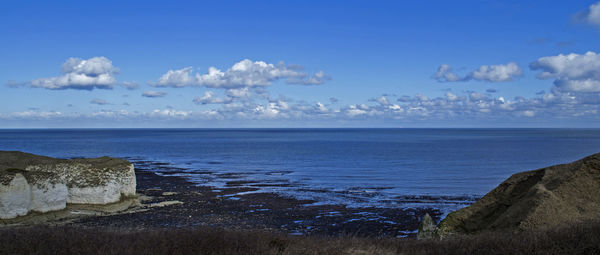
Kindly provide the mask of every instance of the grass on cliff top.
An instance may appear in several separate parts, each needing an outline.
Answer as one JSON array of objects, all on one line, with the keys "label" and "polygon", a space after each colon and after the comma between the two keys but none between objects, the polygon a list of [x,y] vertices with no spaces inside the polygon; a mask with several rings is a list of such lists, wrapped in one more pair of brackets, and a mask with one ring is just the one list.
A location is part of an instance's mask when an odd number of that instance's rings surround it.
[{"label": "grass on cliff top", "polygon": [[133,231],[126,231],[69,227],[33,227],[0,230],[0,254],[7,254],[484,254],[488,255],[499,254],[600,254],[600,221],[595,221],[542,231],[533,231],[514,234],[498,232],[481,234],[472,236],[457,236],[441,240],[427,240],[423,241],[408,239],[336,237],[292,237],[279,234],[263,232],[237,231],[203,228],[191,230],[187,229],[172,229]]}]

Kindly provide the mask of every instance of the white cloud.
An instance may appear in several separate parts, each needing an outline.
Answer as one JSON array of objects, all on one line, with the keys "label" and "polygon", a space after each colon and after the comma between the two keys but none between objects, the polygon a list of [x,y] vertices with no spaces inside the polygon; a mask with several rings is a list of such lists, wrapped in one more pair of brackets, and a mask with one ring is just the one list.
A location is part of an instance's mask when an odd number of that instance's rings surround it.
[{"label": "white cloud", "polygon": [[159,87],[182,87],[190,85],[194,85],[196,83],[196,79],[192,76],[193,68],[191,67],[187,67],[182,69],[176,70],[170,70],[159,78],[156,84],[150,84]]},{"label": "white cloud", "polygon": [[441,82],[447,82],[468,81],[473,80],[491,82],[506,82],[511,81],[515,78],[523,75],[523,71],[517,64],[513,62],[509,62],[508,64],[502,65],[484,65],[462,77],[459,76],[453,73],[452,67],[446,64],[441,65],[436,72],[433,77],[437,80]]},{"label": "white cloud", "polygon": [[470,93],[469,94],[469,99],[472,101],[479,101],[487,99],[487,96],[481,93],[477,92],[472,92]]},{"label": "white cloud", "polygon": [[421,102],[425,101],[429,101],[429,98],[426,96],[420,93],[419,93],[415,95],[414,100],[420,101]]},{"label": "white cloud", "polygon": [[91,104],[104,105],[108,105],[111,104],[106,101],[102,99],[96,98],[90,101]]},{"label": "white cloud", "polygon": [[434,76],[435,79],[441,82],[450,82],[459,81],[463,79],[459,77],[455,74],[454,74],[451,66],[447,64],[442,64],[438,69]]},{"label": "white cloud", "polygon": [[159,97],[163,97],[167,95],[167,92],[161,91],[146,91],[141,95],[144,97],[155,98]]},{"label": "white cloud", "polygon": [[[348,106],[348,109],[346,109],[346,113],[349,117],[353,117],[366,114],[369,112],[367,112],[368,107],[365,107],[365,105],[359,106],[355,105],[352,105]],[[367,109],[363,109],[366,108],[367,108]]]},{"label": "white cloud", "polygon": [[226,90],[227,96],[235,98],[246,98],[251,96],[251,93],[249,88],[245,87],[246,88],[230,89]]},{"label": "white cloud", "polygon": [[331,79],[328,75],[321,71],[311,75],[300,71],[298,67],[292,66],[285,66],[282,62],[276,65],[260,61],[254,61],[244,59],[225,71],[221,70],[211,66],[206,74],[193,73],[192,66],[178,70],[170,70],[165,74],[159,78],[157,82],[150,85],[161,87],[171,87],[202,86],[216,88],[235,89],[247,87],[262,87],[271,85],[274,81],[286,79],[287,83],[294,84],[312,85],[321,84],[327,80]]},{"label": "white cloud", "polygon": [[[100,121],[104,123],[108,120],[127,121],[134,123],[168,120],[192,121],[197,120],[219,120],[239,122],[249,120],[276,120],[304,121],[317,120],[332,123],[336,121],[384,121],[399,120],[403,122],[440,121],[444,123],[455,122],[483,121],[487,123],[513,121],[548,121],[559,120],[600,121],[598,114],[600,107],[600,93],[579,93],[553,90],[544,94],[529,98],[519,97],[512,98],[498,97],[474,91],[459,93],[447,91],[442,97],[430,97],[419,94],[412,96],[402,96],[399,102],[394,94],[385,96],[389,104],[383,104],[371,98],[366,104],[341,105],[335,107],[318,102],[295,101],[287,98],[272,98],[267,95],[261,98],[237,99],[228,96],[220,97],[215,93],[209,91],[194,101],[199,104],[205,103],[208,109],[201,111],[179,110],[171,107],[145,112],[131,112],[124,110],[103,110],[90,113],[64,113],[53,111],[42,111],[33,108],[23,112],[0,113],[0,119],[10,121],[45,120],[73,120]],[[95,101],[101,105],[109,103],[99,99]]]},{"label": "white cloud", "polygon": [[289,103],[287,101],[281,100],[277,100],[277,102],[276,102],[280,109],[285,110],[291,109],[290,108]]},{"label": "white cloud", "polygon": [[386,98],[388,97],[382,96],[378,98],[377,97],[376,101],[383,105],[389,105],[390,103],[388,99]]},{"label": "white cloud", "polygon": [[209,104],[227,104],[232,102],[232,97],[218,98],[215,93],[211,91],[207,91],[202,97],[198,97],[194,98],[193,102],[197,104],[204,104],[202,105]]},{"label": "white cloud", "polygon": [[600,55],[590,51],[582,55],[574,53],[566,55],[560,54],[556,56],[549,56],[540,58],[529,65],[532,70],[538,70],[543,71],[536,76],[540,79],[555,79],[554,84],[556,89],[563,91],[580,92],[600,92]]},{"label": "white cloud", "polygon": [[320,102],[317,102],[316,107],[317,111],[321,113],[325,113],[329,112],[329,110],[325,105]]},{"label": "white cloud", "polygon": [[446,99],[450,101],[455,101],[459,99],[457,95],[449,91],[448,90],[445,94]]},{"label": "white cloud", "polygon": [[389,105],[391,104],[387,96],[386,95],[382,95],[382,96],[375,98],[370,99],[367,101],[372,102],[376,102],[382,105]]},{"label": "white cloud", "polygon": [[594,26],[598,26],[600,29],[600,2],[597,2],[589,6],[589,8],[575,15],[575,20],[578,21],[586,23]]},{"label": "white cloud", "polygon": [[400,113],[404,111],[404,110],[401,106],[397,104],[392,104],[394,105],[390,105],[389,104],[388,109],[395,111],[393,112],[400,112]]},{"label": "white cloud", "polygon": [[587,92],[600,92],[600,80],[593,79],[577,80],[569,80],[561,79],[555,81],[556,88],[564,91]]},{"label": "white cloud", "polygon": [[522,70],[515,62],[511,62],[505,65],[489,65],[491,66],[484,65],[467,76],[473,79],[482,81],[495,82],[499,82],[512,81],[514,77],[518,77],[522,76]]},{"label": "white cloud", "polygon": [[0,114],[0,119],[27,119],[31,120],[42,119],[54,119],[61,118],[65,116],[66,115],[61,112],[57,111],[41,111],[27,110],[29,111],[16,112]]},{"label": "white cloud", "polygon": [[259,105],[255,107],[254,112],[257,116],[259,119],[266,118],[272,119],[280,115],[280,106],[275,103],[270,103],[266,105]]},{"label": "white cloud", "polygon": [[161,117],[178,118],[183,119],[191,115],[193,113],[190,111],[181,111],[170,109],[158,110],[160,109],[156,109],[149,113],[150,118],[151,117]]},{"label": "white cloud", "polygon": [[306,75],[308,74],[300,73],[300,75],[299,75],[288,78],[287,82],[290,84],[313,85],[318,85],[322,84],[327,81],[331,80],[331,77],[327,74],[322,71],[320,71],[310,76]]},{"label": "white cloud", "polygon": [[102,89],[112,89],[114,84],[116,83],[115,75],[118,73],[118,69],[113,66],[111,61],[104,57],[94,57],[86,60],[78,58],[70,58],[63,64],[62,69],[63,75],[57,77],[43,78],[31,80],[28,84],[32,87],[36,87],[50,89],[69,89],[92,90],[95,88]]},{"label": "white cloud", "polygon": [[533,117],[535,116],[535,112],[531,110],[527,110],[520,112],[521,115],[527,117]]},{"label": "white cloud", "polygon": [[140,86],[141,85],[137,82],[132,82],[124,81],[126,82],[122,82],[121,85],[122,87],[127,89],[130,90],[134,90],[139,88]]}]

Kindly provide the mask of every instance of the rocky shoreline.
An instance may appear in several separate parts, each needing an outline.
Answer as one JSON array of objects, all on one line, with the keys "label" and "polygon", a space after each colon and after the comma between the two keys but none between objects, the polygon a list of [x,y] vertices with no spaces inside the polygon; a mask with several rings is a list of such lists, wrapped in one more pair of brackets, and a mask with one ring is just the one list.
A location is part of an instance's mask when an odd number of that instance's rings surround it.
[{"label": "rocky shoreline", "polygon": [[292,235],[315,235],[338,236],[348,235],[357,236],[414,237],[421,217],[427,213],[437,220],[443,213],[433,208],[351,208],[340,205],[312,205],[315,201],[290,198],[271,193],[260,193],[238,194],[242,192],[258,190],[257,188],[241,187],[216,188],[196,185],[179,176],[158,176],[154,169],[168,167],[163,162],[132,161],[135,165],[137,188],[140,204],[135,209],[116,214],[78,218],[66,224],[80,227],[137,229],[213,227],[234,230],[264,230],[286,233]]},{"label": "rocky shoreline", "polygon": [[[332,204],[322,204],[312,200],[302,200],[262,191],[258,185],[268,185],[259,181],[229,180],[224,188],[195,184],[179,174],[186,171],[166,163],[133,159],[119,159],[101,158],[88,160],[118,161],[133,172],[128,175],[136,179],[127,181],[135,184],[135,196],[121,196],[120,200],[112,203],[92,204],[69,203],[62,209],[47,212],[34,210],[24,216],[0,220],[0,226],[5,228],[40,225],[116,230],[202,229],[211,228],[232,231],[265,231],[282,234],[304,236],[323,236],[390,237],[395,238],[416,237],[419,228],[418,238],[443,237],[450,234],[469,234],[484,231],[507,230],[511,232],[537,229],[597,219],[598,197],[598,175],[600,167],[600,153],[571,163],[515,174],[474,204],[450,214],[436,227],[434,222],[439,222],[443,214],[439,209],[423,207],[386,208],[372,207],[358,208]],[[29,162],[19,168],[6,168],[5,179],[10,180],[9,189],[19,173],[31,179],[37,165]],[[82,159],[68,160],[58,159],[60,164],[70,161],[78,164]],[[47,164],[52,170],[58,165]]]}]

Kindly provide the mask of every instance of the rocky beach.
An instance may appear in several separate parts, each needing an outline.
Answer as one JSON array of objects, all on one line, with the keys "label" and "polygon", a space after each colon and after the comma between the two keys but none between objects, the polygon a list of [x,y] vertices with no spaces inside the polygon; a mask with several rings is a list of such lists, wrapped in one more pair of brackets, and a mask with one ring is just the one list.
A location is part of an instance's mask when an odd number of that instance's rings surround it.
[{"label": "rocky beach", "polygon": [[[311,235],[340,236],[344,235],[369,236],[407,237],[416,235],[416,231],[420,218],[427,213],[438,219],[442,213],[435,209],[401,208],[351,208],[341,205],[312,205],[315,201],[290,198],[271,193],[243,193],[257,190],[257,188],[238,187],[242,182],[233,182],[226,188],[217,189],[213,187],[194,184],[179,176],[172,176],[176,171],[164,163],[145,161],[134,161],[137,187],[135,200],[126,200],[115,204],[109,209],[68,206],[67,211],[55,212],[53,217],[40,214],[2,222],[8,226],[21,226],[29,222],[53,225],[104,228],[141,229],[174,228],[214,227],[235,230],[266,230],[284,233],[291,235]],[[158,175],[156,169],[161,168],[167,175]],[[45,222],[40,221],[41,216]]]},{"label": "rocky beach", "polygon": [[[24,192],[12,184],[25,180],[51,191],[59,184],[73,179],[49,174],[73,165],[84,166],[83,172],[95,168],[96,175],[80,175],[77,181],[80,187],[85,183],[112,185],[126,180],[135,187],[135,196],[126,188],[117,201],[105,203],[88,200],[84,203],[66,199],[64,208],[44,211],[32,210],[24,215],[0,220],[0,247],[11,253],[39,253],[41,248],[56,242],[76,243],[74,249],[96,253],[106,252],[105,239],[121,248],[110,248],[108,253],[132,253],[180,250],[184,252],[215,250],[223,254],[237,253],[268,254],[387,254],[394,253],[429,254],[480,253],[489,249],[496,249],[491,254],[521,253],[534,247],[536,252],[547,254],[579,253],[586,254],[599,249],[596,240],[600,239],[596,196],[600,153],[590,156],[576,162],[515,174],[477,202],[441,219],[442,214],[439,210],[428,208],[354,208],[341,205],[323,205],[311,200],[300,200],[271,193],[257,192],[259,188],[243,186],[244,181],[231,182],[224,188],[195,184],[178,175],[178,169],[166,163],[131,159],[115,159],[106,157],[94,159],[56,159],[15,152],[2,152],[4,161],[0,166],[3,173],[3,210],[22,205],[8,202],[7,198]],[[88,193],[92,198],[112,194],[111,188],[94,188]],[[77,185],[66,182],[65,197]],[[143,243],[159,243],[153,248],[138,247]],[[135,181],[131,180],[127,169],[135,170]],[[17,246],[21,242],[37,243],[33,246]]]}]

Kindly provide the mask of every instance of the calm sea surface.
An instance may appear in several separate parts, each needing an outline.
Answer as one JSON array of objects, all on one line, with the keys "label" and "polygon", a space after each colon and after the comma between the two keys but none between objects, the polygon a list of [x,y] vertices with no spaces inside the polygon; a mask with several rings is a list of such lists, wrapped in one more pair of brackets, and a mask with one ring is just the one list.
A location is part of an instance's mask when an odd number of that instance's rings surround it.
[{"label": "calm sea surface", "polygon": [[[127,158],[133,161],[152,161],[168,163],[172,166],[180,168],[177,173],[200,185],[210,185],[220,188],[233,181],[242,182],[249,186],[260,187],[260,191],[268,191],[296,197],[316,199],[320,203],[339,203],[354,206],[433,206],[448,210],[460,207],[486,193],[513,173],[572,161],[600,151],[600,129],[231,129],[89,129],[9,130],[0,130],[0,150],[16,150],[62,158],[110,156]],[[176,171],[171,168],[157,168],[158,172]]]}]

